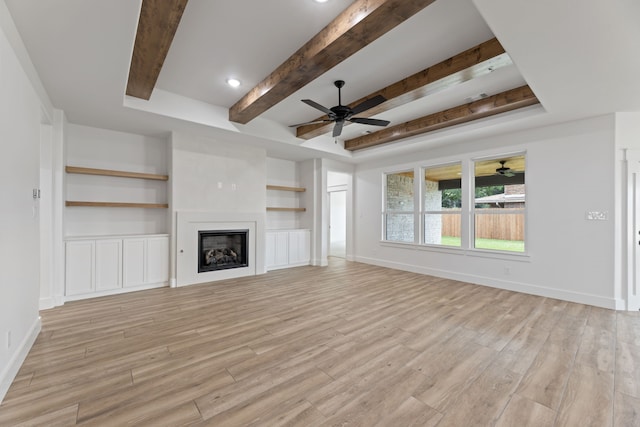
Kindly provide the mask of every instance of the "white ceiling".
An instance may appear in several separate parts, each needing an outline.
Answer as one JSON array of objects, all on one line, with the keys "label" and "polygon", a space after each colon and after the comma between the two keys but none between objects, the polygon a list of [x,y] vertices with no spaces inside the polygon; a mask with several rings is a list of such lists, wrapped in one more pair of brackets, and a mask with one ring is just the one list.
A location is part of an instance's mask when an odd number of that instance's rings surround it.
[{"label": "white ceiling", "polygon": [[[640,111],[640,23],[640,0],[543,0],[439,0],[246,125],[227,122],[227,109],[347,7],[350,0],[330,0],[322,5],[309,0],[190,0],[183,16],[150,101],[144,101],[124,96],[141,1],[127,0],[4,0],[53,104],[64,111],[71,123],[150,135],[163,135],[174,130],[265,148],[270,156],[297,159],[325,156],[353,162],[419,148],[548,123],[618,111]],[[514,65],[379,115],[395,124],[464,103],[464,98],[484,92],[490,95],[528,83],[543,104],[514,114],[486,119],[354,154],[346,152],[327,135],[307,141],[295,138],[295,130],[287,126],[319,117],[318,111],[299,101],[306,97],[328,107],[338,104],[333,80],[346,80],[342,103],[348,103],[496,36],[514,61]],[[345,127],[341,139],[357,136],[374,126],[353,125]],[[233,90],[224,83],[229,75],[242,80],[242,87]]]}]

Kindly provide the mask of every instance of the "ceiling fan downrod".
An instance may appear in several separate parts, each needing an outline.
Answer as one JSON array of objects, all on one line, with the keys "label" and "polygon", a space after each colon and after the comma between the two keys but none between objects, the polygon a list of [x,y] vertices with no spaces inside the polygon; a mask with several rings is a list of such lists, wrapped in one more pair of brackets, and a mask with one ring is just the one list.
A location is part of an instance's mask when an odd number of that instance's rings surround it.
[{"label": "ceiling fan downrod", "polygon": [[345,81],[341,80],[336,80],[335,82],[334,80],[334,85],[337,87],[339,92],[338,97],[339,98],[338,105],[340,106],[342,105],[341,100],[341,88],[344,87],[345,83]]}]

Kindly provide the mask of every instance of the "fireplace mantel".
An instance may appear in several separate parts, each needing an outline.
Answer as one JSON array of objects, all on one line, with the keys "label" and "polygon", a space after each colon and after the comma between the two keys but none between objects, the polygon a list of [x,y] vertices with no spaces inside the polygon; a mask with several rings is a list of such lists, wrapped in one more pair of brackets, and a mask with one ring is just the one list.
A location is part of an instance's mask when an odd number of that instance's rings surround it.
[{"label": "fireplace mantel", "polygon": [[[207,212],[180,212],[176,213],[175,255],[176,259],[176,286],[181,286],[247,276],[265,273],[265,213],[229,213]],[[198,272],[198,232],[206,230],[237,230],[244,229],[248,230],[247,246],[248,266],[239,268],[201,272]]]}]

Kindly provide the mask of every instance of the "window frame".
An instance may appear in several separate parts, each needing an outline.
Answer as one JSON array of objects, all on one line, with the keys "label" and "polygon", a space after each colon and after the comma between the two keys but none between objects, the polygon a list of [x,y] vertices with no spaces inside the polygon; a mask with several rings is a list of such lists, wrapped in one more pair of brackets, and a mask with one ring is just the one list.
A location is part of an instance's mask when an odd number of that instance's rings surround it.
[{"label": "window frame", "polygon": [[[381,232],[382,238],[381,242],[404,244],[414,244],[417,242],[416,235],[419,231],[419,221],[416,221],[416,204],[419,191],[416,191],[416,168],[400,168],[392,171],[386,171],[382,173],[382,179],[383,183],[382,188],[382,207],[381,222],[382,228]],[[397,175],[410,172],[413,173],[413,206],[411,210],[392,210],[387,208],[388,194],[387,188],[388,184],[388,175]],[[399,240],[389,240],[387,237],[387,221],[388,215],[413,215],[413,240],[410,242]]]},{"label": "window frame", "polygon": [[515,152],[505,153],[470,158],[470,168],[469,166],[470,176],[469,183],[470,187],[469,210],[469,231],[468,236],[469,240],[467,250],[480,253],[521,256],[523,255],[528,256],[528,204],[525,197],[525,203],[524,208],[503,208],[505,212],[495,212],[487,215],[504,215],[518,213],[522,213],[524,222],[523,226],[524,230],[523,251],[514,251],[484,248],[476,248],[476,215],[485,215],[483,213],[477,214],[476,210],[480,209],[475,207],[476,179],[475,170],[477,162],[488,161],[498,161],[508,157],[524,157],[525,191],[526,196],[526,187],[528,164],[528,157],[526,151],[519,151]]},{"label": "window frame", "polygon": [[[411,167],[400,167],[382,171],[381,243],[386,246],[404,247],[411,246],[418,249],[442,253],[463,254],[470,256],[489,258],[519,260],[525,261],[530,258],[529,225],[529,204],[525,202],[524,209],[515,208],[524,215],[524,252],[495,249],[475,248],[476,243],[475,170],[476,162],[501,159],[511,157],[524,156],[525,182],[531,181],[528,175],[529,160],[526,149],[514,151],[494,151],[475,156],[471,155],[467,156],[452,157],[431,163],[424,163]],[[428,211],[424,208],[425,182],[426,169],[461,164],[461,208],[459,212],[461,224],[461,237],[460,246],[453,246],[430,243],[425,243],[425,215],[433,213],[442,214],[449,211]],[[413,172],[413,197],[413,211],[403,210],[387,210],[387,175]],[[414,238],[412,242],[387,239],[387,214],[413,214],[413,232]]]},{"label": "window frame", "polygon": [[[464,231],[463,223],[465,199],[464,196],[464,162],[461,160],[453,160],[455,161],[444,162],[420,167],[420,190],[419,199],[420,235],[419,244],[431,247],[453,249],[459,249],[463,248],[463,235]],[[460,165],[461,195],[461,206],[459,211],[453,212],[443,210],[441,205],[440,210],[426,210],[424,205],[426,193],[426,172],[430,169],[436,169],[456,165]],[[426,220],[426,215],[433,215],[433,214],[442,216],[446,214],[448,215],[452,214],[459,215],[460,219],[461,240],[459,246],[445,245],[441,243],[427,243],[425,236],[427,231]]]}]

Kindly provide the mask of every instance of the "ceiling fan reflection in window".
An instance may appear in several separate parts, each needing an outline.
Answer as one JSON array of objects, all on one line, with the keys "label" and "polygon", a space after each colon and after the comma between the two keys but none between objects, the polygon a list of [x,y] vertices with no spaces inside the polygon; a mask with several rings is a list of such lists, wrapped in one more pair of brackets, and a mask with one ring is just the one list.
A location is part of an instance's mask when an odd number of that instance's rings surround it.
[{"label": "ceiling fan reflection in window", "polygon": [[502,165],[500,167],[496,169],[496,175],[499,175],[507,177],[514,177],[516,173],[517,172],[513,171],[510,167],[505,166],[506,160],[502,160],[498,162]]},{"label": "ceiling fan reflection in window", "polygon": [[341,88],[345,85],[345,81],[338,80],[333,83],[338,89],[338,105],[331,108],[327,108],[309,99],[303,99],[302,102],[321,111],[326,114],[328,118],[309,122],[292,125],[289,127],[297,127],[305,125],[324,123],[335,122],[332,134],[334,138],[340,136],[345,122],[347,121],[355,123],[378,126],[387,126],[390,122],[386,120],[381,120],[377,119],[353,117],[353,116],[370,109],[386,101],[385,97],[381,95],[376,96],[366,100],[352,108],[342,105],[341,100]]}]

